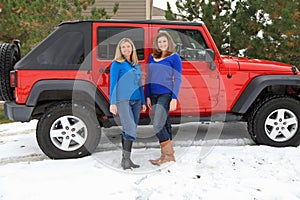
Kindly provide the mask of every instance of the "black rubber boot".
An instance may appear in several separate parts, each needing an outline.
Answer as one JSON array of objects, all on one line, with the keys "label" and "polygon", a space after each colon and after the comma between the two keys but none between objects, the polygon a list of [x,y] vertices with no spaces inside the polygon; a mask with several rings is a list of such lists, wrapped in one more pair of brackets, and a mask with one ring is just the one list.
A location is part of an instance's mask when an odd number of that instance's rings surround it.
[{"label": "black rubber boot", "polygon": [[127,169],[135,168],[139,168],[140,166],[133,163],[130,157],[131,157],[131,153],[132,145],[133,141],[124,140],[122,137],[122,158],[121,165],[124,170]]}]

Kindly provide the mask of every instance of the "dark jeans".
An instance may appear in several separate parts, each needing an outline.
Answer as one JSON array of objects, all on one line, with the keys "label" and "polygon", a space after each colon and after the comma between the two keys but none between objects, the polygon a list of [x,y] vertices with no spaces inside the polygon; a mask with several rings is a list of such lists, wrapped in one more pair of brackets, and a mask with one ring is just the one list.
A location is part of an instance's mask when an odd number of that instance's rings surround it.
[{"label": "dark jeans", "polygon": [[168,115],[169,111],[169,107],[171,99],[171,94],[152,94],[151,97],[152,110],[154,111],[153,122],[153,128],[160,143],[168,140],[172,140],[172,133],[171,122]]},{"label": "dark jeans", "polygon": [[136,140],[137,134],[137,126],[139,121],[141,104],[141,100],[132,100],[128,101],[124,100],[125,101],[117,101],[117,107],[122,127],[122,135],[124,140],[127,140],[132,141]]}]

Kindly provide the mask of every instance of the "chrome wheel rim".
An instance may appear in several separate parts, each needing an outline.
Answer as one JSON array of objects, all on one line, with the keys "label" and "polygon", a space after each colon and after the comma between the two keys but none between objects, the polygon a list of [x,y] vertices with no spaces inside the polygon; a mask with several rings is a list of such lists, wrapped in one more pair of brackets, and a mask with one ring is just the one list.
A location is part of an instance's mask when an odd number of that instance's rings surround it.
[{"label": "chrome wheel rim", "polygon": [[87,139],[88,134],[88,130],[86,124],[80,119],[74,116],[69,115],[67,116],[63,116],[57,119],[52,125],[50,129],[50,137],[53,144],[59,149],[63,151],[73,151],[78,149],[82,147],[85,143]]},{"label": "chrome wheel rim", "polygon": [[293,137],[296,133],[298,128],[298,120],[296,115],[291,111],[287,109],[278,109],[274,111],[266,118],[265,125],[264,127],[266,135],[272,140],[276,142],[283,142],[287,141]]}]

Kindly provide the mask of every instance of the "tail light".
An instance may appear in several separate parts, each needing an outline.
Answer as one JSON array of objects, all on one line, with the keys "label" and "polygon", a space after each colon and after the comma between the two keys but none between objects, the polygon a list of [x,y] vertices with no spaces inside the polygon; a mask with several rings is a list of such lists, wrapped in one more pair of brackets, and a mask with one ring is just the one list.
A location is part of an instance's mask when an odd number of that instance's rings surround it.
[{"label": "tail light", "polygon": [[10,71],[10,86],[13,88],[17,87],[17,75],[16,71]]}]

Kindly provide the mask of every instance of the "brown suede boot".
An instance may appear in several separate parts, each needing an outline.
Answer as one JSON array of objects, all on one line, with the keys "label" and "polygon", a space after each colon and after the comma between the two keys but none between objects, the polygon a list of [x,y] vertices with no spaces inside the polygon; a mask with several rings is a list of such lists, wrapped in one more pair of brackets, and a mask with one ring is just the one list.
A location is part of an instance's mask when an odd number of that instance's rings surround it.
[{"label": "brown suede boot", "polygon": [[170,140],[165,141],[160,143],[161,150],[161,154],[160,158],[153,160],[148,160],[154,165],[158,165],[159,161],[163,159],[164,159],[165,156],[163,151],[162,150],[163,147],[166,146],[169,141]]},{"label": "brown suede boot", "polygon": [[167,162],[175,161],[174,152],[174,150],[172,146],[172,140],[168,140],[161,143],[160,142],[161,150],[161,155],[159,159],[154,160],[150,160],[150,162],[154,165],[161,165]]}]

